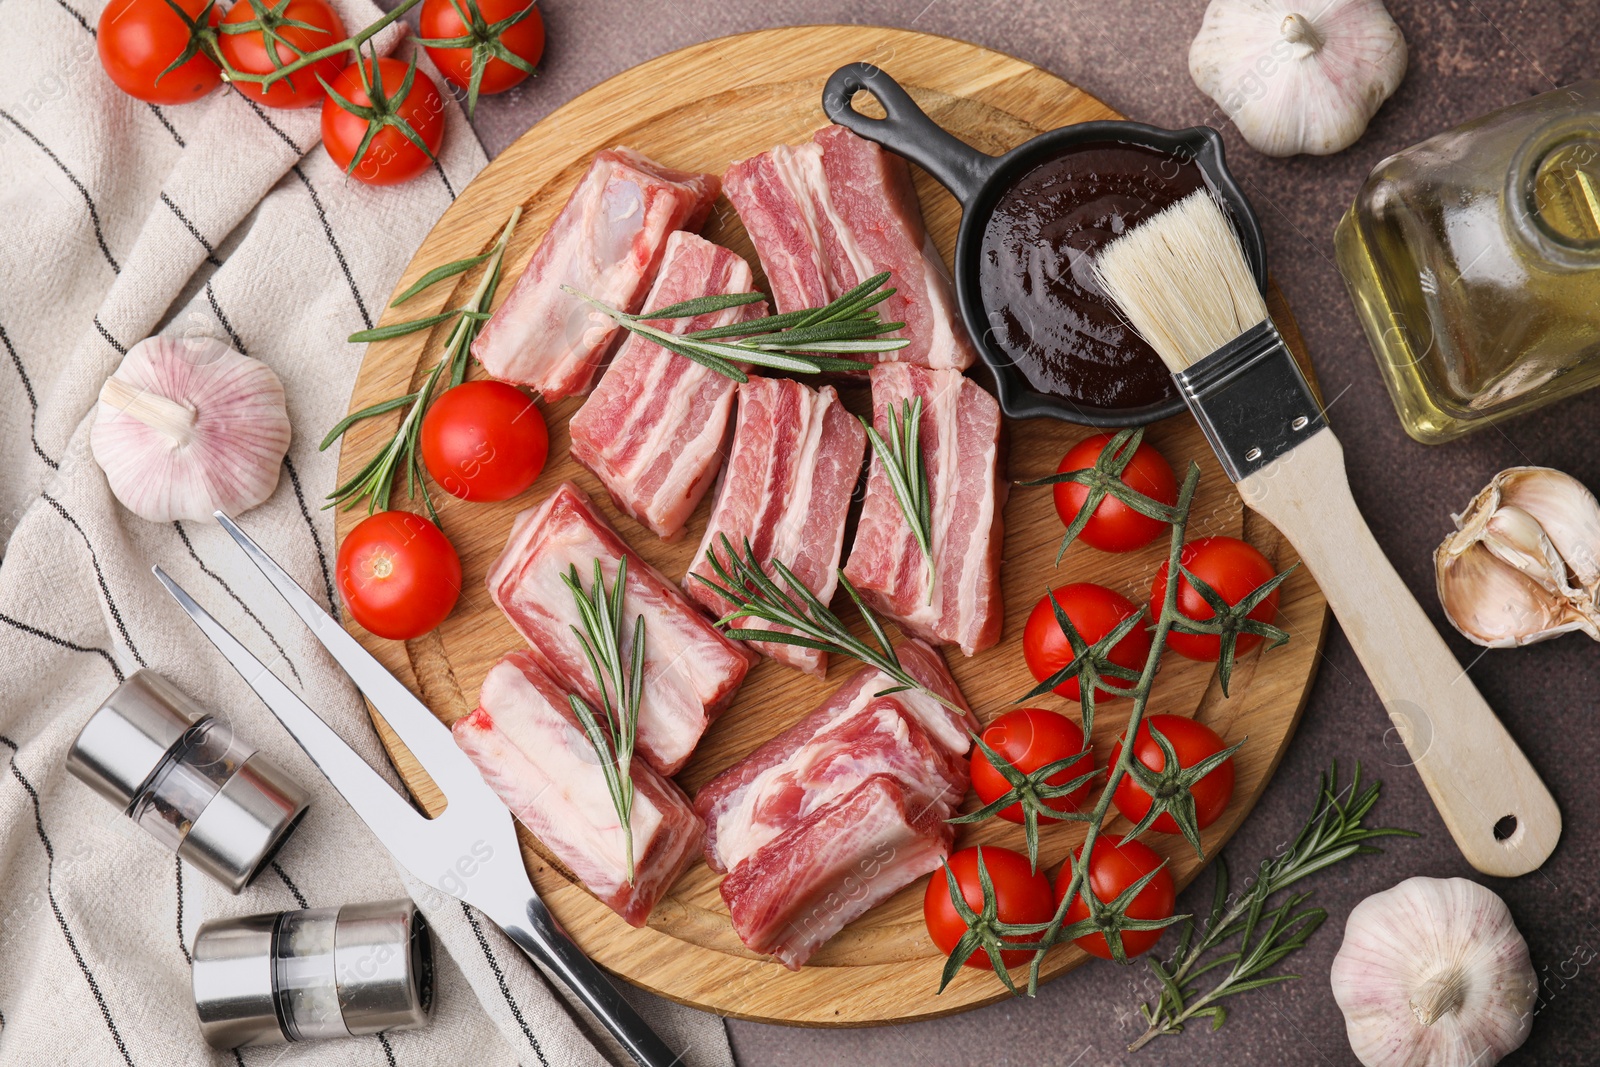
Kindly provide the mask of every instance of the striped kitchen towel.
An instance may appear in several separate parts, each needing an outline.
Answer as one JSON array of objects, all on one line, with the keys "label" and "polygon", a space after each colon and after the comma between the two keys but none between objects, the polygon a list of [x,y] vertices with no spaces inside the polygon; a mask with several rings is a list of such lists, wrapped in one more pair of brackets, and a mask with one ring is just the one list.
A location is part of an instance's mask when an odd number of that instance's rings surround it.
[{"label": "striped kitchen towel", "polygon": [[[319,440],[343,414],[363,350],[343,338],[373,324],[395,280],[432,224],[486,160],[454,101],[438,166],[408,185],[378,190],[349,181],[318,146],[318,111],[268,111],[229,90],[177,108],[146,105],[115,90],[96,59],[97,0],[7,0],[9,33],[0,72],[0,594],[0,1064],[153,1067],[207,1064],[596,1065],[619,1056],[497,930],[453,900],[417,891],[443,949],[435,1021],[423,1031],[215,1054],[201,1042],[191,1004],[188,956],[200,919],[389,898],[413,888],[266,710],[152,580],[153,563],[170,572],[377,766],[389,770],[354,689],[276,597],[238,566],[237,550],[212,523],[147,523],[117,504],[87,445],[97,391],[130,345],[151,334],[215,337],[272,366],[285,385],[295,436],[275,494],[241,524],[334,612],[332,514],[319,506],[334,482],[336,451],[318,452]],[[78,729],[120,679],[148,666],[209,706],[314,793],[310,815],[268,870],[237,898],[183,866],[64,770],[63,757]],[[722,1020],[630,991],[646,1016],[691,1063],[732,1064]],[[361,26],[379,14],[367,0],[335,0],[347,26]]]}]

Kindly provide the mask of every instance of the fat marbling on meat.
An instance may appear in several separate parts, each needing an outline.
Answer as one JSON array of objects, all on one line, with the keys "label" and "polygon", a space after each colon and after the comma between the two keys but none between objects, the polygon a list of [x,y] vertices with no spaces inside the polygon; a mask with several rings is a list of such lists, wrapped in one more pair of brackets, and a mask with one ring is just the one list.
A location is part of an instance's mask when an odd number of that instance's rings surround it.
[{"label": "fat marbling on meat", "polygon": [[982,387],[955,371],[933,370],[898,363],[875,366],[870,376],[876,429],[887,434],[890,407],[899,418],[908,399],[922,398],[920,442],[930,490],[932,574],[879,460],[872,457],[860,519],[844,573],[873,609],[895,619],[906,630],[930,642],[956,644],[969,656],[998,642],[1004,615],[1000,582],[1003,541],[1002,513],[1009,485],[1004,478],[1001,416],[997,403]]},{"label": "fat marbling on meat", "polygon": [[639,311],[673,231],[702,226],[720,189],[716,176],[666,168],[629,148],[619,147],[598,153],[540,243],[516,284],[473,342],[472,351],[492,377],[537,389],[548,401],[587,392],[618,328],[610,318],[562,289],[563,284],[630,314]]},{"label": "fat marbling on meat", "polygon": [[[700,578],[722,583],[706,556],[713,550],[726,567],[723,536],[739,555],[747,538],[756,557],[771,575],[773,559],[782,563],[824,604],[835,592],[848,510],[866,451],[866,435],[858,420],[845,409],[831,385],[815,389],[797,381],[753,376],[738,388],[738,414],[732,444],[716,494],[707,528],[684,584],[685,591],[719,618],[734,607]],[[778,642],[752,642],[750,646],[778,661],[819,677],[826,673],[825,652]],[[775,628],[760,619],[739,619],[741,629]]]},{"label": "fat marbling on meat", "polygon": [[628,883],[623,831],[594,750],[570,706],[566,691],[546,674],[529,652],[514,652],[503,658],[490,670],[481,687],[478,707],[452,726],[453,737],[507,807],[594,895],[634,926],[643,926],[652,908],[691,861],[700,842],[702,824],[679,787],[636,759],[629,768],[634,790],[630,819],[635,879]]},{"label": "fat marbling on meat", "polygon": [[580,488],[563,482],[543,504],[516,517],[505,549],[490,570],[486,584],[493,600],[528,643],[535,659],[548,674],[599,707],[599,694],[574,627],[583,625],[572,593],[561,577],[574,566],[585,590],[591,589],[596,559],[609,586],[614,588],[619,561],[628,559],[623,604],[624,631],[631,633],[636,616],[645,617],[644,691],[639,712],[637,751],[657,771],[668,776],[682,768],[710,722],[733,698],[755,656],[727,639],[668,580],[631,550]]},{"label": "fat marbling on meat", "polygon": [[866,361],[902,361],[929,367],[964,369],[972,364],[977,354],[959,318],[948,272],[926,229],[907,165],[901,158],[835,124],[819,129],[808,144],[779,146],[733,165],[723,176],[724,189],[754,243],[780,313],[823,305],[885,269],[896,292],[878,307],[885,320],[907,324],[895,334],[910,341],[902,350],[865,356]]},{"label": "fat marbling on meat", "polygon": [[816,812],[811,819],[790,829],[727,874],[720,888],[741,942],[754,951],[770,954],[790,970],[798,970],[818,948],[846,925],[921,876],[937,870],[948,856],[954,830],[937,809],[918,804],[892,777],[877,774],[865,780],[842,799]]},{"label": "fat marbling on meat", "polygon": [[706,822],[705,856],[712,869],[728,872],[720,888],[738,934],[749,948],[774,955],[789,968],[799,968],[817,947],[871,907],[938,865],[948,853],[953,833],[946,821],[966,791],[970,771],[965,756],[977,726],[937,651],[912,640],[896,649],[902,663],[921,683],[961,709],[957,711],[917,688],[888,693],[895,681],[875,669],[863,668],[817,709],[706,784],[695,798],[696,811]]},{"label": "fat marbling on meat", "polygon": [[[629,335],[592,393],[570,421],[571,455],[598,476],[618,506],[663,539],[677,540],[694,509],[711,486],[721,465],[738,383],[669,350],[640,334]],[[703,296],[753,291],[750,266],[737,254],[681,230],[668,237],[665,255],[644,309],[658,309]],[[764,314],[764,305],[756,303],[684,320],[654,320],[648,324],[666,332],[681,333],[721,326]]]}]

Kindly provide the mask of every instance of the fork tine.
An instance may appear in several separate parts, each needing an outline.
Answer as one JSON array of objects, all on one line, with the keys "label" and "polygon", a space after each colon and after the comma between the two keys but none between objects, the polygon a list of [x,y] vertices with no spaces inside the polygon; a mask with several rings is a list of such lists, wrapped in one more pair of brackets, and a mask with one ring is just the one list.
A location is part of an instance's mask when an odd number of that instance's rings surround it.
[{"label": "fork tine", "polygon": [[334,619],[250,537],[220,510],[213,515],[360,689],[450,801],[486,788],[478,771],[455,744],[447,727],[407,688]]},{"label": "fork tine", "polygon": [[397,855],[402,855],[399,840],[428,825],[422,817],[318,716],[186,592],[157,565],[152,573],[261,699],[374,833]]}]

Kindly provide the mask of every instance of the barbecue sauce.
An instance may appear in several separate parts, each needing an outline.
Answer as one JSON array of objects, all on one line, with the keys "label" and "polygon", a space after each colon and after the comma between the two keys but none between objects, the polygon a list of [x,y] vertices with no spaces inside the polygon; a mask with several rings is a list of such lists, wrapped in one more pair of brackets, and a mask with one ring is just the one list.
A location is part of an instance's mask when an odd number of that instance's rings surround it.
[{"label": "barbecue sauce", "polygon": [[1124,323],[1092,278],[1092,258],[1103,246],[1147,218],[1205,184],[1197,163],[1139,145],[1104,142],[1070,146],[1025,174],[1000,197],[987,222],[980,251],[979,288],[996,346],[1010,357],[1035,390],[1102,408],[1131,408],[1169,400],[1177,395],[1170,373],[1158,355]]}]

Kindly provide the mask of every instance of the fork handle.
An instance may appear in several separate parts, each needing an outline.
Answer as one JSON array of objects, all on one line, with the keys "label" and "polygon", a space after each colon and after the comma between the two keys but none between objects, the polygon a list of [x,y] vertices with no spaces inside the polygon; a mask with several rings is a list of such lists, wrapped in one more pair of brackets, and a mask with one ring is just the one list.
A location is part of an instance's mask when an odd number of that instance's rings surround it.
[{"label": "fork handle", "polygon": [[548,969],[576,995],[640,1067],[673,1067],[681,1062],[682,1055],[674,1052],[637,1012],[612,982],[563,931],[541,899],[534,896],[524,902],[520,914],[490,916],[530,959]]}]

